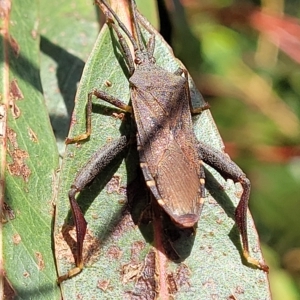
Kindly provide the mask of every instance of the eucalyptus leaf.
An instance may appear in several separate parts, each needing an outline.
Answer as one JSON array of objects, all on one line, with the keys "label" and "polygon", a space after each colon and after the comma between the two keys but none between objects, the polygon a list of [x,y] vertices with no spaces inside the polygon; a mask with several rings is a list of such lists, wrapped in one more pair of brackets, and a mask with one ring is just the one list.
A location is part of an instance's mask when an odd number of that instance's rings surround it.
[{"label": "eucalyptus leaf", "polygon": [[[117,157],[114,163],[97,177],[92,184],[79,194],[77,200],[83,211],[88,224],[88,232],[84,247],[85,267],[79,275],[61,284],[64,299],[87,298],[108,299],[141,299],[154,299],[158,292],[161,298],[169,299],[169,293],[176,299],[208,299],[212,298],[225,299],[271,299],[266,273],[244,264],[239,233],[234,221],[234,210],[238,202],[241,191],[240,185],[224,179],[215,171],[206,165],[207,195],[204,208],[196,232],[176,230],[166,216],[156,209],[154,213],[163,218],[164,228],[159,227],[155,221],[147,223],[149,208],[149,197],[139,170],[137,151],[133,147],[122,157]],[[94,99],[92,118],[92,136],[85,142],[68,146],[63,163],[58,194],[58,204],[55,228],[56,252],[59,276],[74,267],[74,258],[70,248],[74,247],[74,232],[67,195],[70,187],[77,173],[86,163],[95,151],[107,143],[132,130],[132,120],[130,115],[120,115],[121,111],[100,100]],[[105,25],[100,33],[90,57],[85,66],[77,95],[69,137],[85,132],[86,122],[85,111],[88,93],[96,88],[104,91],[126,102],[130,100],[129,94],[128,71],[118,42],[112,30]],[[199,139],[223,151],[223,145],[210,113],[207,110],[194,118],[194,130]],[[154,55],[158,64],[173,73],[181,65],[158,33]],[[248,231],[251,254],[257,259],[262,260],[258,238],[251,216],[248,214]],[[193,104],[204,104],[202,97],[191,80],[189,81]],[[169,252],[166,257],[160,251],[163,243],[168,243]],[[148,33],[142,32],[146,41],[149,37]]]},{"label": "eucalyptus leaf", "polygon": [[[60,294],[59,289],[56,284],[56,269],[52,246],[52,224],[54,213],[53,203],[56,171],[58,167],[58,155],[54,137],[43,97],[43,93],[39,73],[38,5],[37,1],[23,0],[16,0],[11,3],[11,9],[8,13],[3,15],[1,30],[8,34],[1,36],[1,104],[7,104],[6,142],[2,145],[6,146],[6,162],[5,179],[1,178],[1,183],[5,182],[4,197],[5,201],[4,214],[7,220],[2,226],[1,236],[3,244],[4,253],[0,260],[4,262],[5,279],[4,292],[6,299],[57,299]],[[1,3],[1,9],[10,7],[8,1]]]}]

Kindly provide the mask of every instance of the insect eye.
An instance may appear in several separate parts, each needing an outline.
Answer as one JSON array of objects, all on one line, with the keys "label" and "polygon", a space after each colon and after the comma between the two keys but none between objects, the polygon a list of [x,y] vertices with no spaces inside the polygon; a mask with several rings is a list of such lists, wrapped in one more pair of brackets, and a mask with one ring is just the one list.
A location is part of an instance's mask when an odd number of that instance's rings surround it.
[{"label": "insect eye", "polygon": [[141,65],[142,61],[140,58],[135,58],[134,63],[135,61],[135,64],[139,65],[140,63]]}]

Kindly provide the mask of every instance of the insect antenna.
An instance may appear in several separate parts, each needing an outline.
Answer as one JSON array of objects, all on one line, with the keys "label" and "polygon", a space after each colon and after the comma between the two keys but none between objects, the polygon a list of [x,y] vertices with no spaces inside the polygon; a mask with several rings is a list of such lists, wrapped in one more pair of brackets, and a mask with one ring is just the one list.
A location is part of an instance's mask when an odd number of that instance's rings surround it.
[{"label": "insect antenna", "polygon": [[127,36],[132,44],[135,52],[139,50],[140,49],[141,50],[145,48],[141,42],[141,37],[140,30],[137,24],[137,20],[135,12],[136,8],[135,2],[136,1],[132,0],[131,3],[133,10],[132,15],[133,13],[133,18],[134,28],[136,32],[137,36],[138,44],[136,41],[124,24],[106,1],[102,0],[96,0],[95,2],[99,5],[103,4],[112,15],[120,27]]},{"label": "insect antenna", "polygon": [[142,41],[140,26],[139,28],[136,12],[137,9],[136,4],[134,0],[131,0],[131,4],[132,10],[133,20],[134,28],[136,33],[138,46],[142,53],[143,52],[145,51],[145,49],[144,45]]}]

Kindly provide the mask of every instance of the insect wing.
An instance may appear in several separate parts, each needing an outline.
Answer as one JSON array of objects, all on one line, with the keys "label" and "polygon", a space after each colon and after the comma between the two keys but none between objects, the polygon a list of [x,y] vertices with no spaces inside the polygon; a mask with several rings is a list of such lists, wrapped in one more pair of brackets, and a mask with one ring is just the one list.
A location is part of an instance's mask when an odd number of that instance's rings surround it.
[{"label": "insect wing", "polygon": [[[166,71],[162,69],[162,72],[152,72],[151,76],[146,77],[148,81],[141,81],[142,75],[136,72],[139,76],[133,76],[130,80],[132,84],[132,101],[134,113],[138,131],[138,138],[140,146],[140,151],[141,161],[145,161],[146,165],[142,168],[147,181],[150,173],[153,181],[149,185],[158,202],[179,226],[186,227],[193,226],[198,220],[202,204],[202,189],[200,182],[199,160],[195,145],[195,138],[192,129],[192,125],[189,107],[189,100],[186,79],[182,77]],[[154,90],[149,83],[154,79],[157,83]]]}]

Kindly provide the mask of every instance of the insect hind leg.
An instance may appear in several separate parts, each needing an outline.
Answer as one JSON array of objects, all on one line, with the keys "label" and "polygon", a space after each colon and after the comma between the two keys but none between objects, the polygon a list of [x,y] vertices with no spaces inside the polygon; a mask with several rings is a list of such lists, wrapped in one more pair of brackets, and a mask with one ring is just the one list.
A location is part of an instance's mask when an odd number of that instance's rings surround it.
[{"label": "insect hind leg", "polygon": [[243,189],[243,192],[238,205],[235,212],[235,220],[238,228],[240,232],[242,238],[243,250],[243,255],[247,261],[249,263],[256,266],[261,269],[267,272],[269,268],[263,263],[250,256],[247,229],[247,211],[250,194],[250,190],[251,186],[249,180],[243,172],[227,155],[222,152],[215,149],[199,141],[197,145],[198,149],[198,152],[203,161],[212,167],[220,173],[224,179],[230,179],[241,184]]}]

